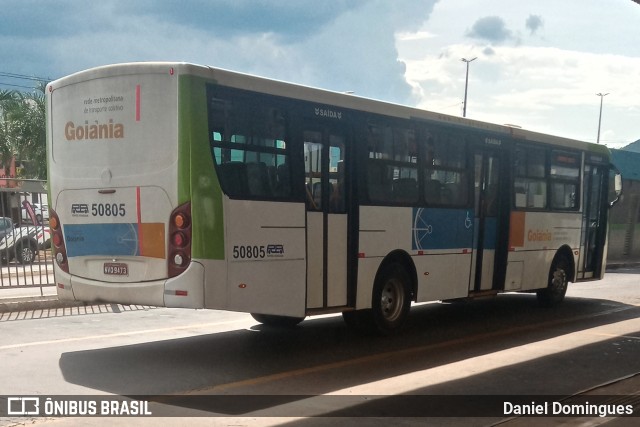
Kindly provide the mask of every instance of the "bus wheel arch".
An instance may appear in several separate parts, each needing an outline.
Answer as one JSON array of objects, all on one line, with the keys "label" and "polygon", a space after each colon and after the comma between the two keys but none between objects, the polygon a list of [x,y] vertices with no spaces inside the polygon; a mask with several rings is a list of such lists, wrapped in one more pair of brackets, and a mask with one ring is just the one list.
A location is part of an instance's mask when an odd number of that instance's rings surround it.
[{"label": "bus wheel arch", "polygon": [[375,277],[375,281],[377,281],[380,275],[388,265],[397,264],[405,270],[409,276],[410,284],[411,301],[416,301],[417,295],[417,271],[414,263],[411,257],[407,252],[400,250],[395,250],[387,255],[381,263]]},{"label": "bus wheel arch", "polygon": [[380,335],[389,335],[399,330],[408,317],[411,301],[415,300],[417,281],[416,270],[411,258],[406,252],[398,250],[387,255],[379,265],[373,283],[371,294],[371,308],[345,311],[342,314],[346,324],[351,328],[365,332]]},{"label": "bus wheel arch", "polygon": [[559,304],[563,301],[570,281],[574,281],[575,273],[575,264],[572,251],[569,247],[563,245],[556,253],[551,264],[548,277],[547,286],[536,293],[539,304],[544,307],[551,307]]}]

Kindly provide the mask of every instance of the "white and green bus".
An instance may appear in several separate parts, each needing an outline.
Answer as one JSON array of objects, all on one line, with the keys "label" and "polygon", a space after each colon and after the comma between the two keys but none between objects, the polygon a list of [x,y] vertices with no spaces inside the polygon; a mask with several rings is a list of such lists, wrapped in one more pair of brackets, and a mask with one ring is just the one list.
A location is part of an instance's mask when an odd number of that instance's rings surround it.
[{"label": "white and green bus", "polygon": [[260,323],[292,325],[313,314],[342,313],[348,324],[370,325],[383,334],[403,325],[412,302],[452,300],[516,291],[536,292],[543,305],[562,301],[568,282],[602,278],[605,268],[608,208],[615,195],[609,188],[610,154],[606,147],[272,80],[208,67],[182,63],[132,63],[90,69],[52,82],[48,88],[48,147],[52,238],[55,255],[55,275],[59,298],[172,307],[221,309],[251,313]]}]

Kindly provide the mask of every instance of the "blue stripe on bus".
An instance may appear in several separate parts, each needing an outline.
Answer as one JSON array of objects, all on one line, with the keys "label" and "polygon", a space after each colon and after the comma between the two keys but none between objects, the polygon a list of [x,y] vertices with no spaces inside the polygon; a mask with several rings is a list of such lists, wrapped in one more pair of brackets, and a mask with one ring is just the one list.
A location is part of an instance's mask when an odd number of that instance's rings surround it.
[{"label": "blue stripe on bus", "polygon": [[473,240],[473,227],[474,211],[469,209],[443,209],[413,208],[412,237],[412,250],[471,248]]},{"label": "blue stripe on bus", "polygon": [[115,224],[78,224],[64,225],[63,230],[65,238],[67,255],[69,257],[94,255],[111,256],[134,256],[139,255],[138,234],[138,226],[134,223],[119,223]]}]

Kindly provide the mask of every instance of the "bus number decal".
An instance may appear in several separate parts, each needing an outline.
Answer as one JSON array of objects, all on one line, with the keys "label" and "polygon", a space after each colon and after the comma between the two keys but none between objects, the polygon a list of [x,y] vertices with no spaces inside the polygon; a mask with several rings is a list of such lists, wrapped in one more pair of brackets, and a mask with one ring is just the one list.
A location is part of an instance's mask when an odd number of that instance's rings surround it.
[{"label": "bus number decal", "polygon": [[276,257],[284,257],[284,246],[281,244],[270,244],[268,245],[234,245],[232,253],[233,259],[260,259]]},{"label": "bus number decal", "polygon": [[105,203],[107,204],[99,203],[93,203],[91,206],[91,210],[92,216],[120,216],[124,217],[126,214],[125,204],[123,203],[118,204],[114,203],[113,204]]}]

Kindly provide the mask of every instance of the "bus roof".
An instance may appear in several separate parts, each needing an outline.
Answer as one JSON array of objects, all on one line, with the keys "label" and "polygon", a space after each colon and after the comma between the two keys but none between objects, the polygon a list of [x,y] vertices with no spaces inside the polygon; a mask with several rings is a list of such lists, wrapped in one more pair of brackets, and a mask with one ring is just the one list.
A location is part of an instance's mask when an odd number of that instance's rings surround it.
[{"label": "bus roof", "polygon": [[120,75],[170,73],[181,75],[191,75],[213,80],[222,85],[240,89],[250,90],[271,95],[318,103],[338,107],[394,117],[445,123],[454,126],[463,126],[533,142],[545,143],[593,152],[611,157],[610,151],[606,146],[532,131],[509,125],[501,125],[444,114],[374,99],[296,84],[213,67],[182,62],[137,62],[102,66],[72,74],[50,83],[50,90],[90,79]]}]

